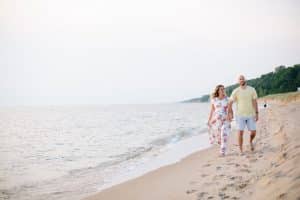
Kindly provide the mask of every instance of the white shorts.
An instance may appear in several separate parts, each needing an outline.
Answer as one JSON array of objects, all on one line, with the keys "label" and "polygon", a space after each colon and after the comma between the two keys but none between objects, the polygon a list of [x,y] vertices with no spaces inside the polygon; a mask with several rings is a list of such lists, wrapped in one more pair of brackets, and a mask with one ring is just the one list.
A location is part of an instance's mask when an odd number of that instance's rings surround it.
[{"label": "white shorts", "polygon": [[247,125],[247,129],[250,131],[252,131],[256,130],[256,123],[255,118],[254,116],[248,117],[237,116],[236,118],[236,122],[238,127],[238,130],[243,131]]}]

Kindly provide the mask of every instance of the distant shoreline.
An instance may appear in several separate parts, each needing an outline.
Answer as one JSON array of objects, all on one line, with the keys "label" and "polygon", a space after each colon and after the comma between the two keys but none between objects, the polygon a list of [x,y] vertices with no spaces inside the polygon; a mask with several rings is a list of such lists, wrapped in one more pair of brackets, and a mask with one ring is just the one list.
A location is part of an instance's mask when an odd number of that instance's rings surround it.
[{"label": "distant shoreline", "polygon": [[[280,93],[272,94],[261,97],[259,97],[259,100],[263,100],[280,101],[285,101],[289,102],[294,100],[292,99],[297,99],[300,95],[300,91],[293,91],[295,92],[290,92]],[[190,99],[189,100],[185,100],[178,103],[208,103],[209,101],[209,99],[207,100],[204,100],[204,98],[206,99],[206,95],[202,96],[204,97]]]}]

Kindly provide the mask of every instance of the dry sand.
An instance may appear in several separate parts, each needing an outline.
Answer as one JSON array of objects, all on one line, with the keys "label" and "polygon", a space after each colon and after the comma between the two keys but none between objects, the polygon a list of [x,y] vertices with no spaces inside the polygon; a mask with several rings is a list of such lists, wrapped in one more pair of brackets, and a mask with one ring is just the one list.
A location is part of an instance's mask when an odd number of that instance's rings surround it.
[{"label": "dry sand", "polygon": [[300,101],[294,101],[288,104],[274,104],[260,112],[260,119],[258,123],[258,132],[255,141],[255,152],[249,151],[249,137],[246,131],[244,142],[245,155],[239,155],[238,147],[236,144],[236,132],[234,131],[230,136],[230,143],[228,155],[224,157],[218,157],[218,147],[213,147],[193,154],[177,163],[157,169],[142,176],[102,191],[86,199],[87,200],[157,200],[214,199],[253,199],[257,200],[276,199],[291,199],[300,200],[300,132]]}]

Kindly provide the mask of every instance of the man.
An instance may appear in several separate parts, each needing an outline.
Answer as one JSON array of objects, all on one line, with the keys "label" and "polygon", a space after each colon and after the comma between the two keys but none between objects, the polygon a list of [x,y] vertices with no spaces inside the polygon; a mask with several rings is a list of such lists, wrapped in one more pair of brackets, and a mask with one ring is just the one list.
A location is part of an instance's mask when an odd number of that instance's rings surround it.
[{"label": "man", "polygon": [[[232,113],[232,106],[233,102],[236,102],[236,119],[238,131],[238,141],[241,154],[243,154],[243,135],[245,127],[247,126],[248,131],[250,131],[250,143],[251,151],[254,151],[253,140],[255,138],[256,134],[256,121],[258,120],[258,116],[257,95],[256,91],[254,88],[247,85],[245,78],[242,74],[238,78],[239,87],[233,90],[233,91],[230,97],[229,108],[229,113]],[[232,118],[232,116],[229,117]]]}]

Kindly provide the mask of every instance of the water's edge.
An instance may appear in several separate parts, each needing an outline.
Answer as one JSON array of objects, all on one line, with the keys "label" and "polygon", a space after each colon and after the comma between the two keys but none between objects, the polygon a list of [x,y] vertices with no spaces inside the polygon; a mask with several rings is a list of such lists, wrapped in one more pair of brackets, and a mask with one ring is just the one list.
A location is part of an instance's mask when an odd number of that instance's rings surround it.
[{"label": "water's edge", "polygon": [[190,137],[170,146],[168,146],[158,155],[142,163],[133,169],[128,168],[123,171],[110,180],[112,182],[103,185],[97,189],[97,192],[92,193],[84,195],[82,198],[84,198],[109,188],[123,183],[142,176],[150,172],[157,170],[162,167],[174,164],[191,155],[196,152],[204,150],[212,146],[209,143],[208,134],[204,133],[203,134]]}]

